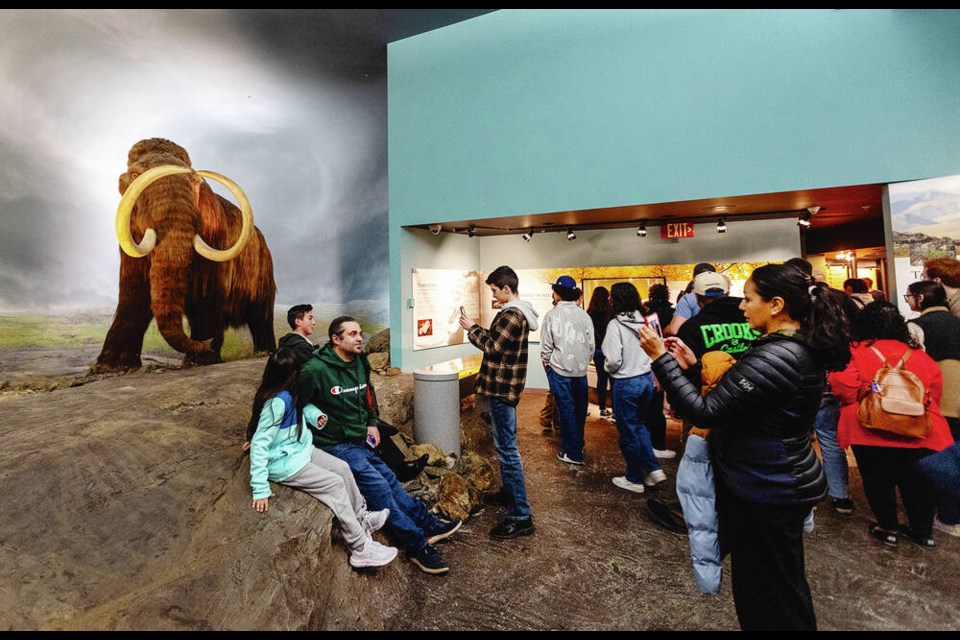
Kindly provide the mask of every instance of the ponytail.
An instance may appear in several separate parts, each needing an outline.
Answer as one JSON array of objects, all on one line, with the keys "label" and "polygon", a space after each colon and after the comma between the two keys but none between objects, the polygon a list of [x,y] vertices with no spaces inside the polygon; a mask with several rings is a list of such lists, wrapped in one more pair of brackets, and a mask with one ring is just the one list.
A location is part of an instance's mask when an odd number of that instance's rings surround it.
[{"label": "ponytail", "polygon": [[778,296],[784,300],[786,313],[793,319],[799,321],[802,335],[818,363],[828,371],[838,371],[845,368],[850,359],[849,340],[849,325],[839,293],[829,288],[823,283],[817,283],[814,278],[792,264],[770,264],[758,268],[750,275],[758,294],[766,301]]}]

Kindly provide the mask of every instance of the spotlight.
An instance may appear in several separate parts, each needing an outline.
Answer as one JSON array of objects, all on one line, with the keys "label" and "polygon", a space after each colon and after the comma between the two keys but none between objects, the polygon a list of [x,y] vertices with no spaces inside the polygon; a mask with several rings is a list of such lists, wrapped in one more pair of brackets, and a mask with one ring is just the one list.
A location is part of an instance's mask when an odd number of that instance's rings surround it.
[{"label": "spotlight", "polygon": [[718,220],[716,229],[718,234],[719,233],[721,234],[726,232],[727,228],[724,216],[721,216]]},{"label": "spotlight", "polygon": [[572,241],[576,239],[576,235],[574,232],[572,227],[568,228],[567,236],[566,236],[568,241]]},{"label": "spotlight", "polygon": [[471,238],[475,237],[476,233],[474,225],[470,225],[467,230],[467,236]]},{"label": "spotlight", "polygon": [[647,235],[647,231],[645,222],[640,222],[639,226],[636,233],[638,237],[644,237]]},{"label": "spotlight", "polygon": [[805,230],[809,229],[811,225],[811,221],[810,219],[811,215],[809,211],[802,214],[798,219],[797,223],[801,230]]},{"label": "spotlight", "polygon": [[525,232],[522,236],[522,237],[524,241],[529,243],[532,237],[532,232],[533,234],[532,228]]},{"label": "spotlight", "polygon": [[810,206],[812,207],[807,207],[807,210],[811,216],[816,214],[823,208],[819,206]]},{"label": "spotlight", "polygon": [[442,224],[431,224],[430,226],[429,224],[429,229],[434,236],[439,235],[439,234],[442,230]]}]

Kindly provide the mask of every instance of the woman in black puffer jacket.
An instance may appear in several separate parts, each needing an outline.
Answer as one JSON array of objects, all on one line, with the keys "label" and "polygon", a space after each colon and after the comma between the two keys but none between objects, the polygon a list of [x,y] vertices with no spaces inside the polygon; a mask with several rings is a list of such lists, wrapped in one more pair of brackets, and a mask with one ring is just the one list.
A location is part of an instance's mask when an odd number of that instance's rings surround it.
[{"label": "woman in black puffer jacket", "polygon": [[[805,576],[802,533],[804,520],[814,504],[826,495],[826,478],[811,444],[811,433],[823,390],[823,370],[842,370],[849,359],[849,331],[840,301],[826,288],[792,265],[766,265],[755,270],[746,284],[741,308],[750,326],[762,334],[706,397],[684,375],[680,364],[654,332],[641,328],[641,346],[654,361],[653,369],[676,412],[699,427],[710,428],[709,446],[716,476],[721,548],[731,555],[733,596],[742,630],[812,630],[816,628],[812,599]],[[670,351],[679,353],[674,341]]]}]

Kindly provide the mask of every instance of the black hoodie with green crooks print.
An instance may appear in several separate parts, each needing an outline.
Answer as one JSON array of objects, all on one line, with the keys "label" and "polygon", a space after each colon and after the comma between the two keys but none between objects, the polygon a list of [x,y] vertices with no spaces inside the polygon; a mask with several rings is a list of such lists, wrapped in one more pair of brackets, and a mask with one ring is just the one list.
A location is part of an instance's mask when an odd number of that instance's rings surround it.
[{"label": "black hoodie with green crooks print", "polygon": [[367,426],[378,426],[377,417],[372,410],[371,394],[363,354],[357,355],[351,362],[346,362],[337,355],[331,343],[316,351],[301,369],[299,394],[302,402],[312,402],[328,416],[327,424],[321,429],[312,428],[314,445],[319,448],[336,444],[346,443],[363,444],[367,435]]}]

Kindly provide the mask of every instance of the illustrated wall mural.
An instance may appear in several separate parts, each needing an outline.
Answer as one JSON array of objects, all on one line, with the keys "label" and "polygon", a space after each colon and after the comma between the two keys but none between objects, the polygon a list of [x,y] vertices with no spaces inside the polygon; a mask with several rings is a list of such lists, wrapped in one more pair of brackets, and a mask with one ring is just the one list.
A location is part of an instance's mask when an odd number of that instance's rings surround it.
[{"label": "illustrated wall mural", "polygon": [[[322,36],[338,27],[312,14],[292,21],[264,11],[220,10],[0,9],[0,296],[0,311],[19,310],[48,313],[81,308],[111,309],[115,306],[120,268],[114,224],[118,200],[117,183],[128,149],[138,140],[161,136],[187,148],[196,167],[214,168],[243,186],[274,256],[278,305],[379,301],[386,321],[387,293],[386,60],[372,60],[349,49],[350,43]],[[229,191],[214,183],[213,189],[230,198]]]}]

